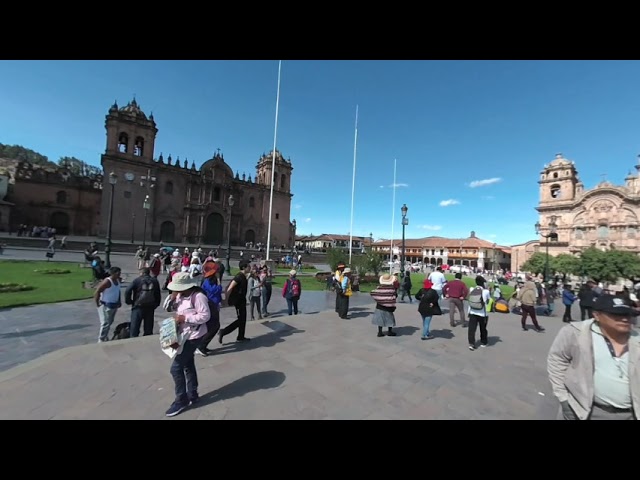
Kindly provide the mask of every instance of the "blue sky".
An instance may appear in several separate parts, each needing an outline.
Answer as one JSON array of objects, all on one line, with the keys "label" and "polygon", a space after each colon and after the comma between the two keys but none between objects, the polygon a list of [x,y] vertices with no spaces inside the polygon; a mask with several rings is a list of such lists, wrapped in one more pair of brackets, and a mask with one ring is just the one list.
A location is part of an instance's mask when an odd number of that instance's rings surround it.
[{"label": "blue sky", "polygon": [[[294,162],[292,216],[298,222],[298,234],[349,233],[350,220],[355,108],[359,104],[359,119],[354,234],[387,238],[391,235],[393,163],[397,158],[395,234],[400,234],[400,208],[404,202],[409,207],[407,237],[436,235],[461,237],[474,230],[479,237],[506,245],[534,239],[539,171],[560,152],[575,162],[586,188],[592,188],[606,173],[609,180],[620,184],[640,154],[640,61],[283,61],[277,147]],[[75,156],[98,166],[105,147],[104,117],[114,100],[124,105],[134,95],[147,114],[152,110],[159,129],[155,153],[194,160],[198,167],[220,147],[232,169],[254,175],[257,158],[273,146],[278,60],[272,61],[2,61],[0,72],[0,142],[28,146],[55,161],[62,156]]]}]

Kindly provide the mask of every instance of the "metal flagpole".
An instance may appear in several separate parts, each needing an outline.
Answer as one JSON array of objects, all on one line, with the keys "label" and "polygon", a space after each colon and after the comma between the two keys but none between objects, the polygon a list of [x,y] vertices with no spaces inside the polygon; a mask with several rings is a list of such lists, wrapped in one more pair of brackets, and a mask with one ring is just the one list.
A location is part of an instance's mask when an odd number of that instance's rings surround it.
[{"label": "metal flagpole", "polygon": [[[393,183],[392,187],[393,187],[392,213],[391,237],[390,252],[390,262],[393,262],[393,248],[394,236],[395,214],[396,188],[396,173],[397,159],[394,159],[394,164]],[[390,270],[391,272],[391,265]]]},{"label": "metal flagpole", "polygon": [[355,187],[356,162],[357,148],[358,126],[358,105],[356,105],[355,127],[354,148],[353,168],[352,187],[351,210],[350,238],[349,249],[349,263],[351,266],[352,256],[352,249],[353,229],[354,209]]},{"label": "metal flagpole", "polygon": [[270,259],[271,228],[272,224],[272,213],[274,189],[275,169],[276,152],[277,132],[280,92],[281,72],[281,61],[280,59],[278,69],[278,79],[276,105],[274,134],[274,142],[272,156],[271,184],[270,191],[269,216],[267,240],[266,257],[266,261]]}]

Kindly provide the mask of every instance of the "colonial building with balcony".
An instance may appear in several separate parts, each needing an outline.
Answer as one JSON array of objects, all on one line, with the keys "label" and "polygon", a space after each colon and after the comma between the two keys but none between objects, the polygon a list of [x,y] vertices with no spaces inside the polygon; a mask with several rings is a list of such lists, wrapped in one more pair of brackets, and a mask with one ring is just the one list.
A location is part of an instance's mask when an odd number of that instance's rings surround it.
[{"label": "colonial building with balcony", "polygon": [[[489,270],[509,270],[511,263],[511,249],[486,240],[481,239],[472,231],[469,237],[458,239],[439,237],[428,237],[417,239],[405,239],[405,258],[412,263],[420,261],[426,264],[441,265],[445,264],[450,266],[459,265]],[[402,240],[380,240],[373,243],[373,250],[382,254],[387,261],[400,258],[402,251]]]},{"label": "colonial building with balcony", "polygon": [[[349,247],[350,235],[328,234],[322,234],[320,235],[296,236],[296,248],[299,250],[305,250],[319,252],[326,252],[327,249],[334,248],[348,251]],[[352,244],[352,251],[359,252],[371,245],[373,241],[372,236],[368,237],[354,236],[351,238]]]}]

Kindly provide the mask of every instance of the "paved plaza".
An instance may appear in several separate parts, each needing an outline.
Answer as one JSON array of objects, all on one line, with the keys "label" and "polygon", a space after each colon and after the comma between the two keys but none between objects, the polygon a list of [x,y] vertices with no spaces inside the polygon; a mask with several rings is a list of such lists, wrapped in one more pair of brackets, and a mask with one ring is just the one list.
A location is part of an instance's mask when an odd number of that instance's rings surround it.
[{"label": "paved plaza", "polygon": [[[315,313],[301,305],[306,313],[296,316],[281,315],[263,322],[250,323],[247,333],[253,340],[246,344],[235,344],[233,333],[222,346],[214,342],[215,355],[196,358],[202,401],[175,419],[549,419],[555,417],[557,404],[551,394],[545,368],[546,353],[562,322],[557,318],[544,320],[547,332],[521,331],[517,316],[494,314],[489,323],[490,346],[472,352],[467,349],[466,329],[449,327],[448,315],[434,319],[434,339],[421,342],[416,304],[400,304],[397,312],[398,336],[377,338],[377,328],[371,325],[372,304],[368,295],[355,295],[363,305],[352,309],[352,319],[341,321],[333,311]],[[70,307],[67,318],[56,320],[56,336],[85,329],[92,330],[90,344],[61,349],[0,373],[0,419],[164,419],[164,412],[173,399],[173,383],[168,371],[171,361],[160,349],[157,336],[98,344],[94,343],[97,320],[94,315],[74,313]],[[5,317],[0,321],[3,357],[9,349],[15,354],[33,342],[37,350],[48,341],[45,332],[24,336],[12,335],[6,324],[15,322]],[[42,319],[43,323],[53,321],[57,316],[50,315]],[[332,295],[318,292],[330,303]],[[232,320],[227,315],[222,324]]]},{"label": "paved plaza", "polygon": [[[449,326],[448,315],[433,318],[434,340],[420,341],[418,304],[399,303],[396,315],[398,336],[378,338],[371,319],[374,304],[368,294],[353,294],[350,320],[340,320],[333,311],[335,296],[327,292],[304,292],[300,303],[301,315],[287,316],[285,303],[276,290],[272,298],[271,317],[263,322],[249,322],[247,333],[253,340],[246,344],[234,344],[235,334],[226,338],[223,347],[213,341],[214,356],[196,357],[202,401],[175,419],[555,419],[557,404],[551,394],[546,372],[546,354],[561,324],[560,318],[540,318],[547,332],[521,331],[517,315],[492,314],[489,325],[490,346],[472,352],[467,349],[466,328]],[[170,360],[160,349],[157,336],[97,344],[98,318],[91,300],[0,310],[0,419],[164,419],[164,412],[173,399],[173,383],[169,373]],[[113,261],[134,275],[135,260],[129,255],[115,255]],[[39,258],[40,252],[14,251],[13,258]],[[128,321],[129,307],[122,307],[114,323]],[[233,321],[231,311],[223,308],[222,325]],[[156,321],[166,317],[157,309]]]}]

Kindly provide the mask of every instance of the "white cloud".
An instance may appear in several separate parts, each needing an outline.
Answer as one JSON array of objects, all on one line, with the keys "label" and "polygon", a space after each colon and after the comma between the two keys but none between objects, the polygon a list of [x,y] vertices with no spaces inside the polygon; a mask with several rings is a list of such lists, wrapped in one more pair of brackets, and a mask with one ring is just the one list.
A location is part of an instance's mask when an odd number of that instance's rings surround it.
[{"label": "white cloud", "polygon": [[495,197],[490,195],[486,195],[488,196],[482,196],[481,198],[484,200],[491,200],[495,199]]},{"label": "white cloud", "polygon": [[384,189],[384,186],[382,185],[381,184],[379,188]]},{"label": "white cloud", "polygon": [[441,207],[445,207],[453,205],[457,205],[461,203],[457,200],[453,199],[447,199],[449,200],[444,200],[439,203],[439,204]]},{"label": "white cloud", "polygon": [[438,225],[420,225],[418,228],[426,230],[437,231],[441,230],[442,228],[442,226]]},{"label": "white cloud", "polygon": [[394,188],[394,185],[395,185],[395,188],[408,188],[409,186],[409,184],[403,183],[396,183],[396,184],[391,184],[386,187],[382,185],[380,185],[380,188]]},{"label": "white cloud", "polygon": [[308,222],[307,223],[311,221],[311,218],[306,218],[305,217],[304,222]]},{"label": "white cloud", "polygon": [[495,177],[493,178],[480,180],[472,181],[469,185],[470,188],[474,188],[484,186],[490,185],[501,182],[503,178]]},{"label": "white cloud", "polygon": [[301,206],[303,205],[297,204],[295,206],[294,204],[294,209],[299,210],[303,207]]}]

